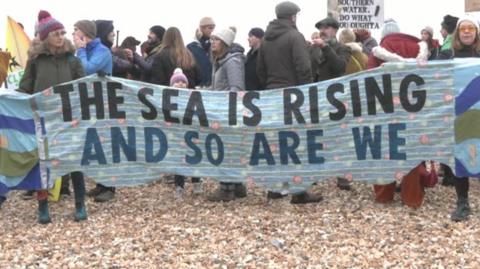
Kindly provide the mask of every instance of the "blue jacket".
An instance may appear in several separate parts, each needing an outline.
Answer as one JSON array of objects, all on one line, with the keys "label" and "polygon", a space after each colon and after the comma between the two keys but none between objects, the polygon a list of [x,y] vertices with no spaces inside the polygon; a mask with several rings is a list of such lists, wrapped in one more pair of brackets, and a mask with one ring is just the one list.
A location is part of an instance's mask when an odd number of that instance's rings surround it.
[{"label": "blue jacket", "polygon": [[207,87],[211,85],[212,79],[212,64],[210,60],[210,50],[205,50],[202,46],[199,41],[195,41],[190,43],[187,47],[193,55],[195,59],[197,66],[199,66],[201,74],[201,81],[199,85],[197,86],[202,86]]},{"label": "blue jacket", "polygon": [[107,47],[102,44],[99,38],[96,38],[87,44],[86,48],[79,48],[77,51],[77,56],[81,61],[84,67],[85,71],[87,75],[93,74],[100,70],[110,75],[112,74],[113,63],[112,62],[112,56],[111,51]]}]

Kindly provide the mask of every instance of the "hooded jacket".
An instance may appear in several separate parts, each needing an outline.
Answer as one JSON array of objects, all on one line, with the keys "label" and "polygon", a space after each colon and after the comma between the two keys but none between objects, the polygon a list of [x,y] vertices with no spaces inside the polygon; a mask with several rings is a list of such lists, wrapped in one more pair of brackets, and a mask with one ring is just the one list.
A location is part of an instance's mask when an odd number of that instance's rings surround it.
[{"label": "hooded jacket", "polygon": [[29,59],[28,59],[24,74],[19,85],[19,91],[25,92],[31,94],[42,91],[52,86],[66,82],[78,79],[86,75],[80,60],[74,56],[75,48],[69,39],[65,39],[64,45],[54,56],[48,49],[47,41],[42,41],[34,38],[28,52]]},{"label": "hooded jacket", "polygon": [[311,66],[307,44],[303,35],[297,29],[294,23],[287,19],[275,19],[268,24],[264,38],[258,52],[257,68],[257,72],[260,83],[267,89],[280,88],[311,83],[312,81],[312,75]]},{"label": "hooded jacket", "polygon": [[245,90],[245,69],[244,71],[245,56],[241,53],[238,52],[234,53],[228,53],[221,59],[216,63],[213,64],[212,77],[212,83],[211,90],[228,91],[241,91]]}]

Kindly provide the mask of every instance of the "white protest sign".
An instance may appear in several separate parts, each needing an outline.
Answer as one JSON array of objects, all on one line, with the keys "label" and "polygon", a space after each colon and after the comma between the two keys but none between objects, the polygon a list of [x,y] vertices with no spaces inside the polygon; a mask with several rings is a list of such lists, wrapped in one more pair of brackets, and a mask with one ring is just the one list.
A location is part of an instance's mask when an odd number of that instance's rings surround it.
[{"label": "white protest sign", "polygon": [[328,13],[339,21],[340,24],[340,28],[348,28],[375,29],[379,29],[383,26],[384,16],[384,0],[328,0]]}]

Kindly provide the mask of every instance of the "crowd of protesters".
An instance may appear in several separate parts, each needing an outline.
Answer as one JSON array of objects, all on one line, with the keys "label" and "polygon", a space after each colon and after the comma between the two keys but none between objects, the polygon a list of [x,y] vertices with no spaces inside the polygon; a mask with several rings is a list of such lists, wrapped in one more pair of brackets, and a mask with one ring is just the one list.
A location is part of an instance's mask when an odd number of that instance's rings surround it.
[{"label": "crowd of protesters", "polygon": [[[276,17],[268,25],[265,30],[258,26],[252,27],[248,34],[249,51],[245,55],[242,47],[236,43],[236,27],[217,29],[214,19],[210,17],[200,18],[194,41],[186,45],[179,29],[175,27],[165,28],[159,25],[151,26],[148,32],[148,40],[142,43],[132,37],[127,37],[119,47],[114,47],[114,22],[106,20],[80,20],[75,23],[72,41],[67,38],[64,25],[45,11],[40,11],[35,29],[35,36],[28,52],[29,59],[18,90],[29,94],[33,94],[51,86],[80,78],[86,75],[98,73],[180,88],[217,90],[222,91],[265,90],[300,85],[327,80],[377,67],[386,62],[399,62],[414,59],[421,61],[467,57],[480,57],[479,25],[476,19],[466,16],[459,18],[447,14],[441,23],[443,42],[434,39],[433,27],[427,25],[419,30],[419,37],[402,33],[396,21],[391,19],[385,21],[379,44],[367,29],[339,29],[339,22],[331,17],[323,18],[314,25],[319,31],[312,34],[312,39],[307,41],[295,25],[300,8],[297,4],[287,1],[278,4],[275,8]],[[95,188],[86,193],[83,174],[79,171],[73,171],[62,178],[61,195],[70,195],[69,181],[72,182],[75,199],[75,221],[86,220],[85,195],[92,196],[95,202],[106,202],[115,198],[115,188],[97,184]],[[448,166],[443,165],[444,181],[455,186],[457,197],[457,207],[450,218],[455,221],[465,220],[471,214],[468,200],[469,178],[456,178]],[[207,198],[212,202],[229,201],[248,196],[244,184],[223,182],[219,179],[219,188]],[[47,190],[36,191],[38,204],[38,222],[45,223],[51,222],[47,199]],[[290,202],[295,204],[314,203],[322,200],[322,196],[305,191],[293,194]],[[185,194],[185,177],[176,174],[174,198],[181,199]],[[194,194],[202,194],[203,190],[200,178],[192,178]],[[350,182],[343,178],[337,178],[337,186],[344,190],[351,190]],[[285,194],[268,192],[267,197],[271,199],[283,198]],[[27,191],[23,196],[27,199],[33,196],[35,191]],[[7,199],[0,195],[0,205]],[[141,54],[136,52],[140,44]]]}]

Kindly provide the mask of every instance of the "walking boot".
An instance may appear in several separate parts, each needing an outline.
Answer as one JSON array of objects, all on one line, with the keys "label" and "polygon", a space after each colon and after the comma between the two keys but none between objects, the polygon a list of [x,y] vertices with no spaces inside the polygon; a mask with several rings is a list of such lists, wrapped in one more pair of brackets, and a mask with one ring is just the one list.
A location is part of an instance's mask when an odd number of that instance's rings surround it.
[{"label": "walking boot", "polygon": [[43,199],[38,201],[38,222],[41,224],[46,224],[51,222],[51,219],[49,214],[48,201],[47,199]]},{"label": "walking boot", "polygon": [[452,212],[451,216],[451,220],[456,222],[463,221],[467,219],[471,212],[468,200],[467,198],[461,198],[459,197],[457,201],[457,208]]},{"label": "walking boot", "polygon": [[76,202],[75,205],[75,211],[74,220],[77,222],[82,221],[87,219],[87,215],[85,206],[84,202]]}]

